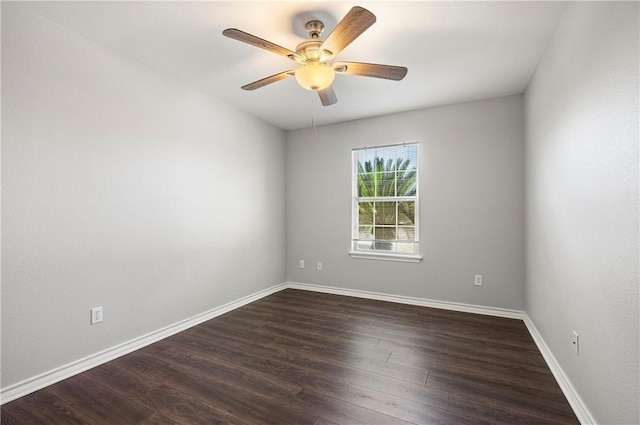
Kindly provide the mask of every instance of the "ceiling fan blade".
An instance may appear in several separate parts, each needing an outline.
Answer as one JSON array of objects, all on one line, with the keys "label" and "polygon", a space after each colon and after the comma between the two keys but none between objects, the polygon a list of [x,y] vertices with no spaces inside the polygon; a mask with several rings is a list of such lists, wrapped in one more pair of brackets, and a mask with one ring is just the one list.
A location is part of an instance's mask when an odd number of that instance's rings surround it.
[{"label": "ceiling fan blade", "polygon": [[388,65],[364,63],[352,62],[338,62],[333,65],[334,71],[343,74],[365,76],[399,81],[405,77],[408,71],[406,67]]},{"label": "ceiling fan blade", "polygon": [[322,45],[320,49],[329,50],[334,56],[339,54],[345,48],[376,21],[376,17],[370,11],[358,6],[354,6],[347,14],[337,25]]},{"label": "ceiling fan blade", "polygon": [[338,101],[335,92],[333,88],[333,86],[330,86],[326,88],[318,91],[319,96],[323,105],[323,106],[327,106],[335,104]]},{"label": "ceiling fan blade", "polygon": [[294,75],[295,71],[294,70],[285,71],[277,74],[272,75],[256,81],[240,87],[244,90],[254,90],[275,82],[279,81]]},{"label": "ceiling fan blade", "polygon": [[280,55],[285,56],[300,63],[304,62],[303,58],[295,52],[253,35],[234,28],[228,28],[223,31],[223,35],[236,40],[255,46]]}]

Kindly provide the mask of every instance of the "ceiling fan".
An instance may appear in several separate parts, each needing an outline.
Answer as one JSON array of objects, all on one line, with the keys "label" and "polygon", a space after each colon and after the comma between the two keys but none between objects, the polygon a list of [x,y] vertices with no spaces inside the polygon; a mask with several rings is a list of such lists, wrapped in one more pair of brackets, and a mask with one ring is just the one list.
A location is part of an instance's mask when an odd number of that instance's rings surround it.
[{"label": "ceiling fan", "polygon": [[286,57],[300,64],[299,68],[278,73],[242,86],[243,90],[253,90],[284,79],[293,76],[302,87],[309,90],[317,91],[324,106],[335,104],[338,100],[332,85],[336,73],[379,78],[393,80],[402,80],[407,72],[407,67],[354,62],[340,62],[330,63],[337,55],[376,21],[376,17],[369,11],[361,7],[356,6],[351,9],[324,41],[319,38],[324,29],[324,24],[318,20],[312,20],[306,23],[305,28],[311,39],[301,42],[296,48],[295,52],[250,34],[234,28],[230,28],[223,31],[223,35]]}]

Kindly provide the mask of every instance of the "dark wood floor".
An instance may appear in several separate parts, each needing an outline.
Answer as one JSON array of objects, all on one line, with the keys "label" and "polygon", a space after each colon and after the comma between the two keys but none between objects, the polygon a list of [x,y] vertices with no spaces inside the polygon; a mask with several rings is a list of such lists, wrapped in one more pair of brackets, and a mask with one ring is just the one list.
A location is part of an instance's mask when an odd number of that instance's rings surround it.
[{"label": "dark wood floor", "polygon": [[4,405],[1,410],[2,424],[279,424],[321,425],[340,424],[579,424],[522,321],[288,289],[272,295],[145,348]]}]

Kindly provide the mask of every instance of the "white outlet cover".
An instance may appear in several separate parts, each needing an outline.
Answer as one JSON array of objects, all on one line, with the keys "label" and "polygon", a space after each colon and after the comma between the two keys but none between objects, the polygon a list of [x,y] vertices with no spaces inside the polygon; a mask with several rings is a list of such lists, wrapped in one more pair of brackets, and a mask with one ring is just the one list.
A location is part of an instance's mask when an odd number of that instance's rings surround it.
[{"label": "white outlet cover", "polygon": [[100,306],[91,309],[91,325],[99,323],[103,321],[103,315],[102,306]]}]

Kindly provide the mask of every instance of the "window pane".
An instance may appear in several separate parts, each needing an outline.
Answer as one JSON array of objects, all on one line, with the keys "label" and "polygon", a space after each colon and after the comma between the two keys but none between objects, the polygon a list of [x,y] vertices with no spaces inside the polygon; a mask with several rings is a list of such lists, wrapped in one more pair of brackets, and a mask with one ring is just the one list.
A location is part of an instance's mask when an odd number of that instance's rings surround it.
[{"label": "window pane", "polygon": [[375,202],[375,225],[396,225],[396,202]]},{"label": "window pane", "polygon": [[397,239],[400,241],[411,241],[411,242],[415,241],[415,228],[413,227],[398,227],[397,230]]},{"label": "window pane", "polygon": [[376,227],[375,228],[375,239],[378,241],[394,241],[396,238],[396,231],[395,227],[384,227],[378,226]]},{"label": "window pane", "polygon": [[359,204],[358,221],[359,225],[374,225],[373,218],[373,210],[374,204],[371,202],[360,202]]},{"label": "window pane", "polygon": [[395,173],[386,171],[378,174],[377,178],[378,184],[376,196],[382,196],[387,197],[396,196],[395,187]]},{"label": "window pane", "polygon": [[360,162],[364,165],[366,162],[370,162],[370,166],[372,164],[376,154],[376,149],[365,149],[357,152],[359,161]]},{"label": "window pane", "polygon": [[372,242],[363,242],[359,241],[357,244],[357,249],[360,250],[372,250],[374,245],[374,243]]},{"label": "window pane", "polygon": [[395,244],[396,250],[398,253],[409,254],[417,254],[416,244],[414,243],[406,243],[398,242]]},{"label": "window pane", "polygon": [[371,172],[360,172],[358,175],[358,197],[371,197],[375,196],[375,188],[374,183],[375,177],[375,173]]},{"label": "window pane", "polygon": [[357,237],[361,240],[372,240],[374,239],[373,228],[372,226],[359,226],[359,237]]},{"label": "window pane", "polygon": [[395,242],[377,241],[374,244],[375,251],[376,250],[393,251],[395,248]]},{"label": "window pane", "polygon": [[417,167],[417,149],[416,145],[407,145],[403,146],[396,146],[396,156],[404,160],[409,159],[411,164]]},{"label": "window pane", "polygon": [[415,196],[416,192],[417,183],[416,182],[416,173],[415,168],[405,162],[399,165],[399,169],[397,179],[397,196]]},{"label": "window pane", "polygon": [[376,156],[384,159],[384,163],[386,164],[387,160],[392,159],[390,160],[395,160],[396,156],[397,146],[388,146],[390,147],[385,147],[376,149]]},{"label": "window pane", "polygon": [[406,201],[404,202],[398,202],[398,225],[415,225],[415,201]]}]

